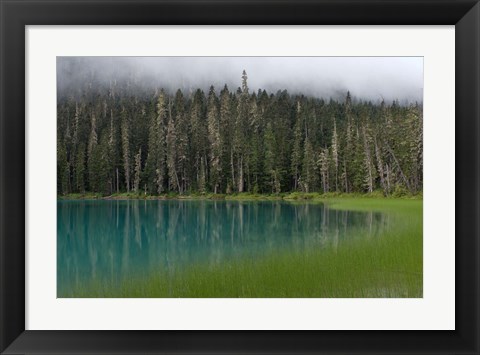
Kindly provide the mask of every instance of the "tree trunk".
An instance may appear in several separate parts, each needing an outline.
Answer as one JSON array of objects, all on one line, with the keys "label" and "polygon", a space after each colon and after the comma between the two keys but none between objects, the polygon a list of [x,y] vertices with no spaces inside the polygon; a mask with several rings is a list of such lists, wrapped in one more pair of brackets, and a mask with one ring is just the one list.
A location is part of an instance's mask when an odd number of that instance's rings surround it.
[{"label": "tree trunk", "polygon": [[116,169],[116,189],[118,195],[119,192],[119,171],[117,167]]},{"label": "tree trunk", "polygon": [[409,183],[408,180],[404,174],[398,161],[395,155],[389,145],[387,143],[387,148],[389,152],[394,160],[394,161],[398,167],[399,170],[402,178],[408,190],[412,193],[414,193],[413,192]]},{"label": "tree trunk", "polygon": [[241,156],[239,162],[239,176],[238,187],[238,191],[239,193],[243,192],[244,188],[243,168],[243,156]]},{"label": "tree trunk", "polygon": [[232,188],[234,186],[235,182],[234,165],[233,150],[231,150],[231,158],[230,162],[231,166],[232,184]]}]

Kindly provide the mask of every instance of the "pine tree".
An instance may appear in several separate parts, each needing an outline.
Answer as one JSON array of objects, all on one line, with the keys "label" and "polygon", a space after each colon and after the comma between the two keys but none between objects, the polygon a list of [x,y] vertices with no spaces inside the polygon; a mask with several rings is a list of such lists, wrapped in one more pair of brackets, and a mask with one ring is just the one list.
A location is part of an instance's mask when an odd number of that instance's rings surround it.
[{"label": "pine tree", "polygon": [[91,127],[88,145],[88,167],[89,187],[90,191],[95,192],[99,191],[99,181],[98,179],[100,163],[100,154],[98,146],[98,141],[96,123],[96,115],[92,111],[91,118]]},{"label": "pine tree", "polygon": [[79,139],[80,119],[80,109],[77,101],[75,104],[74,129],[74,131],[72,141],[73,139],[73,143],[75,146],[79,143]]},{"label": "pine tree", "polygon": [[116,131],[114,123],[113,108],[110,111],[110,125],[108,141],[107,156],[107,166],[108,174],[107,172],[108,179],[108,183],[110,187],[110,194],[112,194],[115,188],[116,170],[116,158],[117,154],[116,149],[116,141],[117,143],[116,135]]},{"label": "pine tree", "polygon": [[75,171],[75,177],[76,185],[75,187],[76,191],[81,193],[85,193],[85,146],[84,144],[80,144],[78,148],[76,160]]},{"label": "pine tree", "polygon": [[322,148],[324,149],[320,149],[320,151],[318,163],[321,179],[323,192],[325,193],[329,191],[329,158],[330,154],[328,148]]},{"label": "pine tree", "polygon": [[368,126],[368,124],[362,125],[362,131],[364,143],[364,154],[365,176],[364,180],[366,188],[368,193],[372,193],[374,189],[375,169],[373,160],[371,152],[371,144],[372,142]]},{"label": "pine tree", "polygon": [[339,147],[337,131],[336,122],[335,117],[333,120],[333,131],[331,147],[332,147],[331,152],[332,150],[332,158],[334,170],[335,182],[335,191],[338,191],[339,185],[338,187],[339,159]]},{"label": "pine tree", "polygon": [[293,175],[294,185],[293,189],[296,190],[298,189],[298,183],[300,176],[303,155],[303,151],[302,143],[304,134],[303,129],[304,124],[303,120],[303,116],[301,114],[301,106],[300,101],[297,101],[296,118],[294,129],[294,139],[293,144],[291,168]]},{"label": "pine tree", "polygon": [[275,138],[272,125],[269,121],[267,125],[264,138],[265,144],[265,166],[267,183],[270,187],[272,193],[281,193],[281,188],[278,173],[276,169],[275,142]]},{"label": "pine tree", "polygon": [[209,162],[210,180],[214,194],[218,193],[221,180],[221,164],[220,160],[221,156],[220,128],[219,115],[217,104],[217,99],[214,88],[212,85],[209,92],[207,108],[208,134],[210,149],[209,148],[210,154]]},{"label": "pine tree", "polygon": [[165,131],[167,110],[166,107],[166,98],[165,93],[162,89],[158,96],[154,112],[149,129],[148,148],[148,152],[145,170],[147,180],[148,190],[152,193],[160,194],[165,190],[164,183],[164,179],[166,171],[165,160]]},{"label": "pine tree", "polygon": [[187,169],[188,160],[189,130],[189,122],[186,114],[185,113],[185,103],[183,94],[181,90],[177,90],[175,97],[173,109],[174,110],[175,124],[175,138],[176,143],[175,147],[178,167],[177,166],[178,183],[178,192],[182,193],[188,188]]},{"label": "pine tree", "polygon": [[76,180],[77,175],[76,172],[77,161],[76,161],[78,154],[79,137],[80,115],[80,111],[78,103],[79,102],[75,102],[75,112],[73,122],[73,133],[71,138],[71,142],[70,161],[69,161],[72,171],[72,185],[71,183],[72,192],[78,192],[77,187],[78,184]]},{"label": "pine tree", "polygon": [[167,128],[166,139],[166,149],[167,161],[166,161],[168,173],[169,181],[168,187],[170,191],[176,190],[180,193],[182,192],[180,183],[177,171],[177,160],[178,162],[177,153],[177,139],[175,125],[173,118],[171,109],[169,109],[169,116]]},{"label": "pine tree", "polygon": [[374,142],[375,156],[377,163],[376,165],[378,170],[378,174],[380,178],[380,184],[383,191],[384,195],[388,195],[389,194],[389,190],[385,176],[385,168],[382,155],[382,150],[378,143],[379,139],[376,138],[378,137],[374,137]]},{"label": "pine tree", "polygon": [[235,181],[235,172],[233,164],[233,155],[232,134],[233,128],[231,116],[232,107],[231,102],[231,97],[227,85],[225,85],[220,94],[219,126],[220,138],[220,147],[221,155],[220,159],[221,169],[223,173],[223,178],[222,180],[223,186],[222,190],[227,193],[231,193],[234,187]]},{"label": "pine tree", "polygon": [[303,165],[302,180],[302,184],[304,191],[308,193],[314,191],[316,187],[316,163],[315,154],[311,143],[307,136],[304,142],[304,152]]},{"label": "pine tree", "polygon": [[417,105],[411,105],[407,110],[405,120],[406,127],[405,132],[408,143],[408,154],[407,173],[410,178],[411,192],[414,193],[418,191],[422,183],[421,178],[423,171],[421,168],[423,165],[422,158],[423,160],[423,124],[420,111]]},{"label": "pine tree", "polygon": [[102,134],[99,145],[95,149],[93,153],[93,159],[95,166],[95,170],[98,172],[94,179],[94,185],[96,186],[93,191],[103,194],[110,192],[110,185],[108,181],[108,177],[110,170],[108,156],[108,141],[109,139],[107,134]]},{"label": "pine tree", "polygon": [[245,69],[242,74],[242,88],[239,96],[237,112],[237,118],[235,127],[234,146],[238,169],[238,174],[237,191],[241,193],[244,191],[244,186],[245,182],[244,177],[247,151],[246,142],[246,138],[248,137],[249,107],[249,95],[247,81],[248,78]]},{"label": "pine tree", "polygon": [[[275,126],[274,132],[276,144],[275,151],[276,160],[275,169],[280,186],[280,191],[286,191],[291,189],[291,174],[290,170],[291,164],[291,150],[292,132],[291,128],[292,114],[292,108],[291,99],[286,90],[284,90],[277,93],[276,100],[272,102],[274,108],[271,113],[275,120],[274,122]],[[308,127],[306,127],[304,131],[308,131]]]},{"label": "pine tree", "polygon": [[355,149],[353,140],[354,136],[355,125],[351,107],[352,105],[350,93],[348,90],[347,95],[345,102],[345,119],[347,123],[346,130],[346,140],[344,148],[343,159],[343,168],[342,177],[344,190],[346,193],[350,193],[353,178],[350,176],[351,170],[352,170],[350,166],[354,159],[354,155]]},{"label": "pine tree", "polygon": [[190,117],[191,127],[191,156],[193,159],[193,174],[192,178],[195,182],[195,188],[199,189],[202,183],[202,161],[205,162],[206,160],[208,149],[208,137],[207,139],[208,131],[206,125],[206,119],[204,109],[204,92],[198,89],[195,93],[191,105]]},{"label": "pine tree", "polygon": [[91,116],[91,128],[88,146],[88,155],[91,156],[93,149],[97,146],[98,142],[98,139],[96,129],[96,117],[94,113],[92,113]]},{"label": "pine tree", "polygon": [[205,165],[206,165],[203,155],[200,159],[200,167],[198,181],[198,191],[203,194],[206,193],[206,170]]},{"label": "pine tree", "polygon": [[65,144],[57,139],[57,191],[58,191],[65,195],[69,193],[69,174],[70,176],[69,166],[67,158],[67,154]]},{"label": "pine tree", "polygon": [[134,190],[137,195],[139,193],[141,176],[141,157],[142,151],[140,147],[138,154],[135,157],[135,169],[134,186]]},{"label": "pine tree", "polygon": [[264,151],[262,135],[263,135],[263,115],[257,104],[257,97],[254,93],[250,100],[250,109],[249,113],[250,121],[250,128],[251,132],[248,145],[250,148],[249,164],[248,169],[250,177],[247,179],[252,182],[249,185],[249,191],[256,193],[260,192],[263,169],[264,157]]},{"label": "pine tree", "polygon": [[128,117],[125,108],[122,108],[121,136],[122,142],[123,163],[124,169],[125,179],[125,183],[127,192],[130,192],[130,153],[129,130]]},{"label": "pine tree", "polygon": [[165,123],[167,114],[166,105],[166,99],[165,94],[162,89],[158,98],[157,108],[156,130],[157,145],[156,160],[155,170],[156,176],[156,181],[157,191],[159,194],[163,192],[165,188],[164,185],[165,169],[166,171],[165,160]]}]

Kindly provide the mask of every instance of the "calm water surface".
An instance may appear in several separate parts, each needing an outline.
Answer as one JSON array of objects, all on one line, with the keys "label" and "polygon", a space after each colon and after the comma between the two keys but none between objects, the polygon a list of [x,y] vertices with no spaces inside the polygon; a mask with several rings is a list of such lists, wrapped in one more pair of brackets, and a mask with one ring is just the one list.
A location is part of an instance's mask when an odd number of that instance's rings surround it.
[{"label": "calm water surface", "polygon": [[315,248],[336,248],[354,238],[377,238],[389,223],[389,216],[382,213],[342,211],[332,210],[322,204],[275,201],[248,202],[230,201],[130,200],[125,201],[85,200],[81,201],[57,201],[57,267],[58,295],[68,293],[68,289],[86,282],[117,282],[123,278],[146,274],[160,270],[174,273],[197,263],[219,264],[233,259],[249,257],[260,258],[273,253],[289,251],[300,252]]}]

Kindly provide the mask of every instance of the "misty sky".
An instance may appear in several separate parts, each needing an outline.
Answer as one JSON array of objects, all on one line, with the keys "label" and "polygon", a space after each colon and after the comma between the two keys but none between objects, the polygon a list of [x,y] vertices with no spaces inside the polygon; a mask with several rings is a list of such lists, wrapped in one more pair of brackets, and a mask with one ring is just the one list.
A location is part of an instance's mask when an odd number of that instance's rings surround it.
[{"label": "misty sky", "polygon": [[423,100],[423,57],[417,57],[57,57],[57,79],[59,91],[74,87],[76,83],[87,77],[95,77],[95,81],[107,84],[113,79],[118,80],[135,78],[146,86],[152,86],[169,90],[187,90],[199,88],[207,91],[210,85],[214,85],[218,92],[226,83],[232,91],[241,86],[242,70],[246,70],[248,77],[248,85],[251,92],[260,89],[265,89],[270,93],[285,89],[294,94],[300,93],[328,99],[343,97],[348,89],[355,98],[376,101],[398,99],[401,103],[419,101]]}]

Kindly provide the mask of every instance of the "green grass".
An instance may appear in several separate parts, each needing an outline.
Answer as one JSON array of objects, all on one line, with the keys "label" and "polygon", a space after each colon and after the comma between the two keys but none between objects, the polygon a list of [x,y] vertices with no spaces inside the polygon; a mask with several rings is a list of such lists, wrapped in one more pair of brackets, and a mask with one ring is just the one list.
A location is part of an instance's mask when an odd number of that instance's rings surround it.
[{"label": "green grass", "polygon": [[[305,253],[284,252],[280,254],[269,255],[260,259],[245,259],[227,262],[217,266],[197,265],[171,276],[161,272],[157,274],[125,279],[120,285],[100,284],[90,284],[58,297],[181,297],[185,298],[202,297],[232,298],[237,297],[337,297],[341,298],[360,297],[423,297],[423,240],[422,235],[423,201],[418,199],[393,199],[357,198],[332,196],[325,200],[330,208],[366,211],[380,211],[390,214],[390,228],[384,235],[370,239],[366,236],[359,235],[347,242],[341,243],[337,249],[311,250]],[[317,196],[311,200],[320,201]]]},{"label": "green grass", "polygon": [[95,193],[89,192],[83,193],[75,193],[62,195],[58,195],[59,200],[105,199],[122,200],[132,199],[163,200],[167,199],[190,200],[227,200],[250,201],[275,200],[280,200],[293,201],[298,200],[302,201],[306,200],[313,201],[317,200],[346,199],[393,199],[415,199],[420,200],[423,198],[422,193],[415,195],[410,195],[406,194],[401,196],[383,196],[382,191],[375,191],[369,194],[332,192],[326,193],[311,193],[297,192],[273,194],[251,193],[247,192],[241,193],[226,194],[202,193],[179,194],[174,192],[158,195],[145,194],[144,192],[134,193],[136,192],[126,192],[116,193],[107,196],[100,193]]},{"label": "green grass", "polygon": [[59,200],[75,200],[94,199],[98,199],[102,197],[102,195],[98,193],[91,193],[87,192],[89,193],[75,193],[63,195],[58,195],[57,198]]}]

